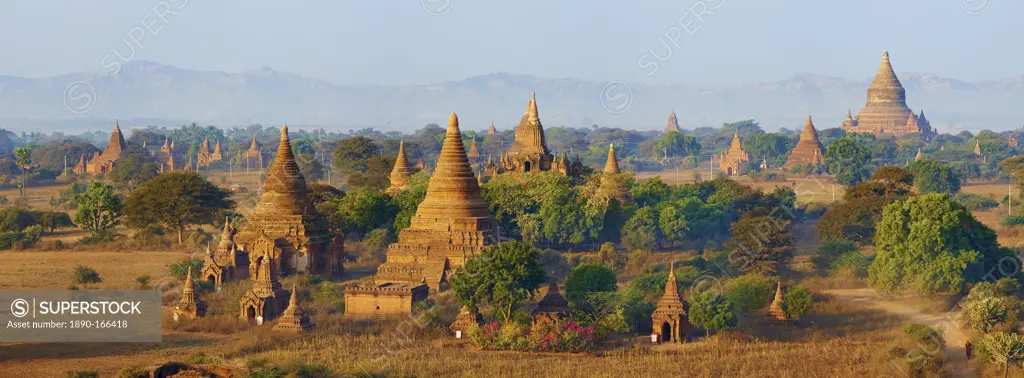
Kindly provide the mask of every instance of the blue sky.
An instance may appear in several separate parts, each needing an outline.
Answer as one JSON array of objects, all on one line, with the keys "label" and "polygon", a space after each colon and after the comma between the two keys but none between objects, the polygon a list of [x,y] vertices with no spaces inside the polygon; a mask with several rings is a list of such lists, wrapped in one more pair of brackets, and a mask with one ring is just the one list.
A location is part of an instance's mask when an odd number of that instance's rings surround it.
[{"label": "blue sky", "polygon": [[[896,71],[926,72],[973,82],[1021,75],[1023,24],[1014,20],[1024,13],[1024,2],[1005,0],[868,0],[846,1],[796,0],[784,1],[731,0],[681,1],[655,0],[618,1],[602,0],[362,0],[222,0],[212,1],[182,0],[22,1],[0,0],[0,74],[41,78],[70,72],[101,71],[116,49],[125,57],[131,52],[122,40],[141,35],[133,60],[148,60],[190,69],[238,72],[265,66],[343,84],[424,84],[502,71],[551,78],[569,77],[593,80],[628,80],[632,74],[647,83],[717,86],[779,80],[804,72],[858,79],[872,77],[884,48],[890,51]],[[664,58],[653,73],[652,52]],[[715,14],[695,15],[705,8]],[[667,36],[679,36],[676,43],[669,42]]]}]

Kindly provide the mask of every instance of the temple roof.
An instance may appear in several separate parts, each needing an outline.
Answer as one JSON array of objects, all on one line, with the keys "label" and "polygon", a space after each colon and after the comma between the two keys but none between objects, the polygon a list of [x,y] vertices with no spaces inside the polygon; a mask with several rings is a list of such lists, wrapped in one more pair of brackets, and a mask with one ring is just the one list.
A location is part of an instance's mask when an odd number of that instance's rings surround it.
[{"label": "temple roof", "polygon": [[550,152],[546,143],[546,139],[543,128],[539,118],[535,94],[534,92],[531,99],[528,103],[528,107],[515,131],[514,140],[508,150],[508,154],[549,154]]},{"label": "temple roof", "polygon": [[471,158],[476,158],[480,157],[480,154],[477,146],[476,139],[477,138],[473,137],[469,151],[466,155]]},{"label": "temple roof", "polygon": [[488,130],[488,135],[495,135],[497,132],[493,122],[492,122]]},{"label": "temple roof", "polygon": [[609,148],[608,156],[604,170],[604,173],[616,174],[620,174],[620,171],[614,149],[614,144],[612,143]]},{"label": "temple roof", "polygon": [[251,139],[251,143],[249,148],[248,151],[253,152],[259,151],[259,147],[255,133]]},{"label": "temple roof", "polygon": [[294,215],[303,215],[313,213],[313,207],[308,197],[306,182],[296,162],[290,143],[287,126],[282,127],[279,146],[273,163],[269,169],[266,177],[262,195],[254,210],[254,214],[267,216]]},{"label": "temple roof", "polygon": [[409,163],[406,154],[404,146],[404,141],[400,141],[399,151],[396,157],[395,164],[390,176],[391,187],[396,188],[403,187],[408,184],[408,179],[413,168]]},{"label": "temple roof", "polygon": [[677,279],[674,270],[675,261],[670,264],[670,272],[665,287],[664,293],[657,303],[656,307],[655,314],[669,315],[676,314],[686,314],[685,304],[679,292]]},{"label": "temple roof", "polygon": [[450,116],[447,130],[441,151],[429,183],[425,198],[418,207],[416,216],[427,218],[462,218],[469,217],[490,218],[489,208],[480,195],[480,189],[475,176],[468,160],[461,136],[457,115],[453,112]]},{"label": "temple roof", "polygon": [[813,124],[811,116],[809,114],[797,144],[792,151],[785,165],[787,169],[796,164],[808,164],[816,166],[823,164],[822,147],[818,139],[817,131]]},{"label": "temple roof", "polygon": [[539,301],[533,313],[557,312],[567,311],[568,307],[568,302],[560,293],[559,287],[554,275],[553,273],[549,283],[548,290],[544,297]]},{"label": "temple roof", "polygon": [[673,108],[669,116],[664,132],[676,131],[680,132],[682,131],[678,123],[677,117],[675,113]]},{"label": "temple roof", "polygon": [[119,121],[115,120],[115,127],[110,137],[110,142],[109,140],[110,145],[116,145],[121,151],[125,146],[125,141],[122,133],[119,127]]}]

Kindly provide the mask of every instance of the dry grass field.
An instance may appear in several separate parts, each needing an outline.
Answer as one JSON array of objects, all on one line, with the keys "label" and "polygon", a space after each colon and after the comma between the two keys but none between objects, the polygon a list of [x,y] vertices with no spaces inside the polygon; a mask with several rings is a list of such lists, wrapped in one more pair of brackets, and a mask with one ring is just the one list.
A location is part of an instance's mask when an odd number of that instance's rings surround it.
[{"label": "dry grass field", "polygon": [[0,251],[0,289],[64,289],[71,285],[71,275],[74,267],[80,264],[94,268],[99,274],[103,281],[89,287],[95,289],[129,290],[138,288],[135,277],[149,275],[154,283],[161,278],[169,276],[167,265],[177,261],[188,255],[181,252],[90,252],[68,251],[29,251]]}]

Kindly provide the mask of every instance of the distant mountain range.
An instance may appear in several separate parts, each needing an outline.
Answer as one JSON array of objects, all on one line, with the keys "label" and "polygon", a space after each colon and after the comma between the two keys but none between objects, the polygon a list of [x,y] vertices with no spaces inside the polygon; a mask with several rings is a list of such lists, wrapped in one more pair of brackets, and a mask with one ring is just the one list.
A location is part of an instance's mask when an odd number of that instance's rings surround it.
[{"label": "distant mountain range", "polygon": [[[116,117],[123,127],[168,126],[194,122],[221,126],[272,125],[285,123],[299,127],[317,126],[335,130],[371,127],[386,131],[411,131],[429,123],[444,124],[450,111],[458,112],[464,129],[486,129],[492,121],[500,129],[514,126],[522,116],[531,92],[536,92],[542,121],[547,126],[588,127],[592,125],[638,129],[662,129],[672,107],[684,129],[754,118],[767,130],[800,129],[807,114],[812,114],[819,129],[839,126],[849,108],[854,114],[864,105],[870,77],[854,80],[803,73],[782,81],[717,88],[701,88],[687,86],[540,78],[508,73],[497,73],[426,85],[390,86],[362,85],[340,85],[264,67],[243,73],[188,70],[146,61],[136,61],[125,64],[115,76],[76,73],[47,78],[0,77],[0,127],[15,131],[39,130],[76,132],[109,129]],[[1024,76],[973,83],[921,73],[899,73],[899,77],[907,91],[908,105],[917,113],[923,108],[930,122],[941,132],[1015,129],[1024,125]],[[874,67],[866,67],[866,73],[873,74]]]}]

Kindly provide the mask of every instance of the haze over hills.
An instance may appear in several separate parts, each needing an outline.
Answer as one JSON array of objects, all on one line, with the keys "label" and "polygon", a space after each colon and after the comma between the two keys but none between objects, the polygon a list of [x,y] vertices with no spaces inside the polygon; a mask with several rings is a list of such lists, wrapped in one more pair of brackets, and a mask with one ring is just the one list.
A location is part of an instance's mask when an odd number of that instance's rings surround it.
[{"label": "haze over hills", "polygon": [[[724,122],[755,118],[766,130],[799,129],[809,113],[819,128],[837,127],[850,109],[855,114],[863,105],[874,67],[865,67],[865,78],[857,80],[802,73],[785,80],[718,88],[705,88],[624,81],[589,81],[566,78],[538,78],[526,75],[498,73],[427,85],[392,86],[340,85],[264,67],[241,73],[190,70],[144,61],[127,63],[115,76],[98,76],[88,72],[43,78],[0,77],[0,127],[15,131],[37,130],[74,132],[109,128],[113,118],[119,118],[123,127],[192,123],[234,126],[258,123],[341,129],[372,127],[387,131],[411,131],[431,122],[443,123],[450,111],[456,111],[467,129],[485,129],[492,121],[499,129],[516,125],[532,92],[536,92],[544,125],[588,126],[593,125],[641,129],[662,129],[671,108],[675,108],[682,127],[716,126]],[[1024,101],[1024,76],[974,83],[929,74],[900,72],[899,77],[907,91],[907,103],[916,113],[923,109],[931,123],[941,132],[1015,129],[1024,125],[1024,115],[1017,110]],[[89,84],[68,87],[75,82]]]}]

